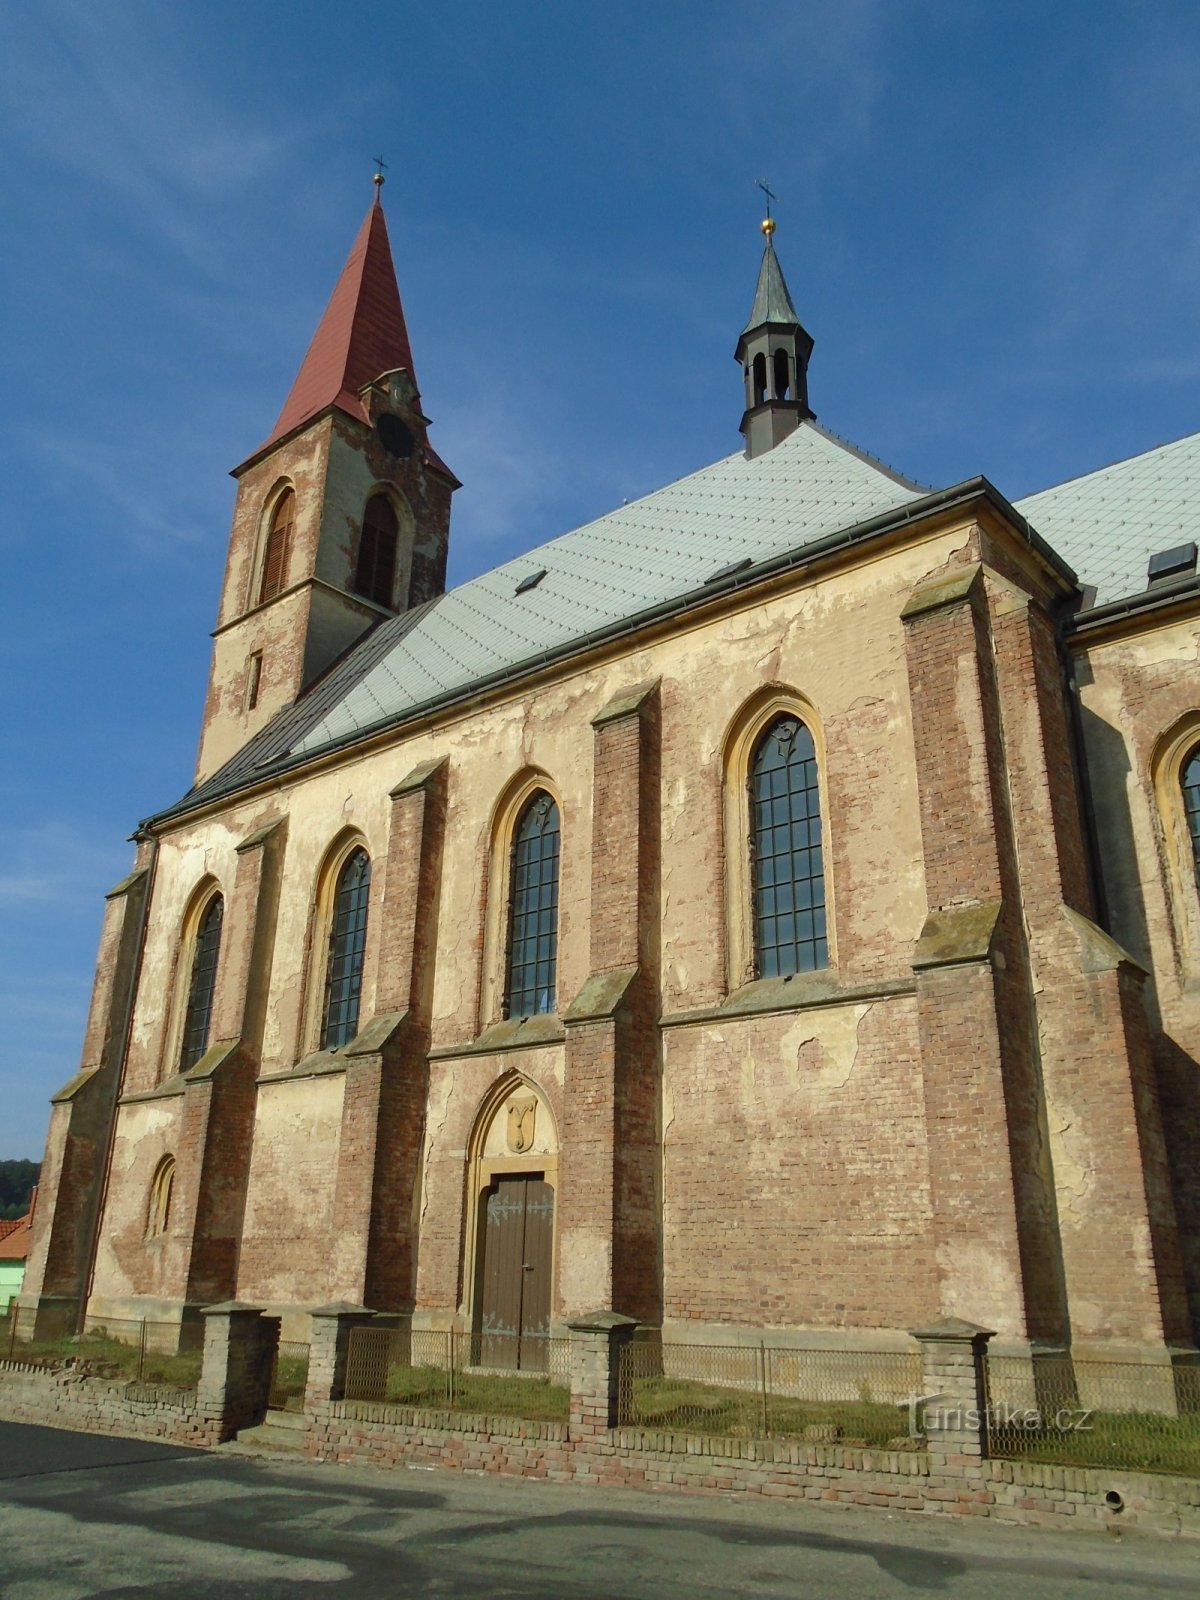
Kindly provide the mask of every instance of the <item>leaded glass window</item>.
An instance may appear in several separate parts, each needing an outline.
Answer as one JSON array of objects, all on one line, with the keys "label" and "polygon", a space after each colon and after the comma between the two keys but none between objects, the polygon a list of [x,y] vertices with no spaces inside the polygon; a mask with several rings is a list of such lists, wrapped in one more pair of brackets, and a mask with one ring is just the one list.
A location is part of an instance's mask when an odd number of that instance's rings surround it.
[{"label": "leaded glass window", "polygon": [[1198,883],[1200,883],[1200,746],[1196,746],[1184,763],[1182,771],[1182,789],[1186,817],[1192,845],[1194,862]]},{"label": "leaded glass window", "polygon": [[223,900],[221,894],[215,894],[205,907],[198,924],[183,1030],[180,1070],[185,1072],[203,1056],[208,1046],[223,916]]},{"label": "leaded glass window", "polygon": [[370,880],[370,861],[364,849],[356,848],[347,858],[338,875],[333,902],[327,963],[321,1049],[335,1049],[351,1040],[357,1031],[366,934]]},{"label": "leaded glass window", "polygon": [[819,788],[815,746],[809,729],[797,717],[782,714],[763,733],[754,753],[749,780],[750,827],[756,977],[786,976],[827,966],[828,960]]},{"label": "leaded glass window", "polygon": [[556,1002],[557,924],[560,845],[559,811],[551,796],[541,791],[530,799],[519,815],[512,846],[506,1016],[521,1017],[554,1011]]}]

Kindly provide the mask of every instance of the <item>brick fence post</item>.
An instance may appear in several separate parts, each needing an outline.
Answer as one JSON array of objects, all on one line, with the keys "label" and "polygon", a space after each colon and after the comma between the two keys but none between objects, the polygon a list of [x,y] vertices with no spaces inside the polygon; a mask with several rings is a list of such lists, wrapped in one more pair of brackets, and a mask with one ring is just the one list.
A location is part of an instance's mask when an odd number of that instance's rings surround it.
[{"label": "brick fence post", "polygon": [[949,1318],[911,1332],[920,1344],[922,1363],[922,1395],[919,1404],[923,1406],[927,1444],[930,1454],[942,1457],[946,1465],[959,1467],[971,1465],[987,1455],[987,1410],[985,1368],[986,1346],[994,1332],[959,1318]]},{"label": "brick fence post", "polygon": [[280,1318],[264,1316],[260,1308],[237,1302],[227,1302],[204,1308],[204,1343],[198,1393],[199,1409],[213,1421],[219,1442],[233,1437],[241,1429],[261,1420],[267,1409],[271,1380],[279,1340]]},{"label": "brick fence post", "polygon": [[620,1424],[620,1354],[638,1325],[635,1319],[612,1312],[596,1312],[569,1321],[570,1347],[570,1437],[576,1438],[601,1433]]},{"label": "brick fence post", "polygon": [[309,1361],[304,1400],[304,1411],[310,1414],[345,1396],[346,1378],[352,1329],[368,1324],[375,1316],[374,1312],[362,1306],[339,1301],[310,1311],[311,1325]]}]

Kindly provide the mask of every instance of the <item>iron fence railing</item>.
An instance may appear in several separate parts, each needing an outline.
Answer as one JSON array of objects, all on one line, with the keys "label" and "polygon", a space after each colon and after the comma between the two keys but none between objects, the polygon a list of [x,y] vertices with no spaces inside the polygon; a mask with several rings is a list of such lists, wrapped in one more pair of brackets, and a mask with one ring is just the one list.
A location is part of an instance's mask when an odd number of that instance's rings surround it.
[{"label": "iron fence railing", "polygon": [[1049,1353],[1030,1356],[987,1356],[986,1367],[988,1451],[994,1457],[1037,1461],[1069,1466],[1099,1466],[1200,1476],[1200,1365],[1121,1362],[1072,1358],[1069,1354]]},{"label": "iron fence railing", "polygon": [[29,1365],[60,1369],[67,1366],[89,1375],[122,1379],[181,1389],[194,1389],[199,1381],[202,1355],[203,1330],[199,1325],[106,1317],[87,1317],[82,1333],[58,1331],[34,1310],[12,1306],[0,1323],[0,1356]]},{"label": "iron fence railing", "polygon": [[918,1352],[811,1349],[757,1345],[684,1345],[637,1338],[622,1350],[620,1374],[621,1420],[626,1423],[649,1428],[743,1438],[790,1438],[865,1446],[915,1447],[920,1441],[921,1418],[914,1400],[920,1390],[921,1360]]},{"label": "iron fence railing", "polygon": [[489,1415],[510,1415],[529,1420],[565,1420],[569,1412],[569,1340],[562,1338],[361,1327],[351,1331],[347,1361],[346,1398]]},{"label": "iron fence railing", "polygon": [[268,1407],[274,1410],[302,1411],[309,1367],[310,1345],[306,1342],[281,1340],[276,1345],[269,1388]]}]

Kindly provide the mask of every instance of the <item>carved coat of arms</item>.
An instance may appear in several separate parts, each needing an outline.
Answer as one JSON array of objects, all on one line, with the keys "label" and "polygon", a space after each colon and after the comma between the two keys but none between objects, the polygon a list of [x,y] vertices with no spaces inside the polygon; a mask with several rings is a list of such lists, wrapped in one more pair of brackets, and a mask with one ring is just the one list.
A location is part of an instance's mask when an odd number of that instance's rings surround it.
[{"label": "carved coat of arms", "polygon": [[531,1148],[534,1142],[537,1101],[534,1096],[511,1099],[507,1106],[508,1121],[507,1126],[508,1148],[515,1153],[523,1153]]}]

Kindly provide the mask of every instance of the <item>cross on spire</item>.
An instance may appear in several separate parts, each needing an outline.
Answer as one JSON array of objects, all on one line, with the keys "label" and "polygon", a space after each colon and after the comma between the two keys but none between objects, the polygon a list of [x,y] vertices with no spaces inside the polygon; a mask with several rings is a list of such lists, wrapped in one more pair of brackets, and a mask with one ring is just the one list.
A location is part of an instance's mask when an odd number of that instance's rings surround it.
[{"label": "cross on spire", "polygon": [[777,199],[766,180],[760,178],[754,180],[755,184],[763,192],[766,199],[767,220],[771,222],[771,203]]},{"label": "cross on spire", "polygon": [[386,164],[381,156],[377,156],[373,158],[376,165],[376,171],[374,175],[373,181],[378,191],[382,186],[385,181],[384,172],[386,168]]}]

